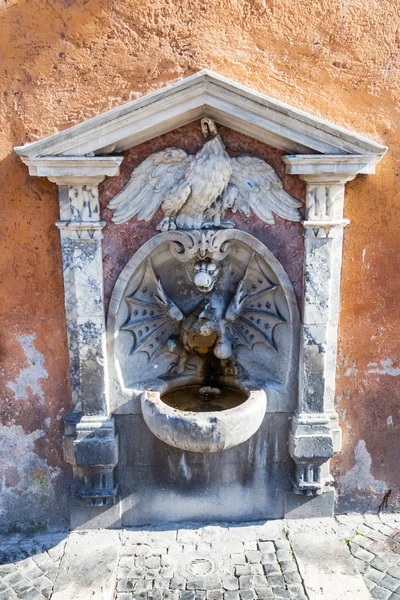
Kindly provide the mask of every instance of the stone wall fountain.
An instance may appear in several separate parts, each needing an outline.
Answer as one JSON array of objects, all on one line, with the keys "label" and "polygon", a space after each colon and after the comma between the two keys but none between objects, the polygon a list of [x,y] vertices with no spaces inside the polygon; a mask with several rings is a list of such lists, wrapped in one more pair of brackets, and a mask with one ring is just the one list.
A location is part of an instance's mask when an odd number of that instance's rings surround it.
[{"label": "stone wall fountain", "polygon": [[[59,185],[61,241],[73,408],[65,423],[64,457],[72,466],[74,481],[70,498],[71,526],[113,527],[186,520],[243,520],[332,514],[334,495],[328,462],[341,448],[341,434],[334,406],[336,350],[343,229],[349,222],[343,218],[344,185],[359,173],[372,173],[386,148],[206,71],[202,73],[47,139],[16,149],[32,175],[45,176]],[[119,187],[108,206],[113,212],[111,229],[134,219],[139,223],[156,222],[160,233],[148,238],[126,263],[115,284],[106,320],[103,283],[102,230],[98,186],[105,178],[117,176],[123,159],[120,152],[200,118],[205,145],[192,155],[177,146],[150,153],[135,167],[123,189]],[[301,221],[304,233],[303,292],[300,318],[293,287],[282,265],[256,236],[236,228],[230,219],[237,213],[254,220],[253,234],[274,226],[275,214],[285,221]],[[216,122],[290,154],[281,157],[287,173],[300,176],[306,183],[304,216],[300,202],[287,193],[274,169],[264,160],[250,154],[228,156]]]},{"label": "stone wall fountain", "polygon": [[195,452],[215,452],[233,447],[247,440],[259,429],[266,411],[266,388],[270,389],[271,402],[293,392],[297,372],[295,355],[298,342],[299,320],[293,290],[283,269],[267,249],[249,234],[230,229],[209,229],[183,232],[173,231],[159,234],[142,247],[139,257],[134,256],[123,271],[112,296],[109,315],[109,346],[112,359],[112,379],[119,405],[129,403],[133,390],[142,390],[141,405],[144,420],[152,432],[161,440],[183,450]]}]

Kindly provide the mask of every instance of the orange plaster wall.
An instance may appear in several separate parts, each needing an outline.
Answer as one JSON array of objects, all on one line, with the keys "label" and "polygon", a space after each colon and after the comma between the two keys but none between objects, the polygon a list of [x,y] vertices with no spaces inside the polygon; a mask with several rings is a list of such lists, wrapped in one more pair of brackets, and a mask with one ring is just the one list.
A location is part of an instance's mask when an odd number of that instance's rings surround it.
[{"label": "orange plaster wall", "polygon": [[345,236],[337,388],[337,403],[344,434],[344,451],[333,463],[339,492],[339,511],[351,507],[376,510],[385,489],[392,489],[391,506],[397,504],[400,478],[398,466],[399,404],[399,285],[398,281],[400,120],[399,116],[400,16],[397,0],[208,0],[0,0],[0,278],[0,352],[2,385],[0,397],[0,528],[48,525],[67,520],[63,489],[66,469],[61,460],[62,419],[69,407],[69,396],[60,253],[57,229],[57,195],[55,186],[44,180],[29,177],[26,168],[13,153],[13,146],[40,139],[207,67],[278,99],[386,144],[390,149],[373,176],[360,176],[347,186],[345,213],[352,222]]}]

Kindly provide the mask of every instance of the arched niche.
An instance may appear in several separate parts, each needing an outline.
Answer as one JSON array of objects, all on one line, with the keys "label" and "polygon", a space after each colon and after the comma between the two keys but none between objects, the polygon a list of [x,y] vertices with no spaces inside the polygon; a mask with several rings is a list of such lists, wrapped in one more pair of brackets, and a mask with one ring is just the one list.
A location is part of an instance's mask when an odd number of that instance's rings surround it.
[{"label": "arched niche", "polygon": [[[178,351],[170,351],[166,342],[172,327],[162,327],[156,313],[150,316],[152,287],[158,278],[167,295],[179,308],[185,316],[191,315],[204,300],[207,294],[201,294],[193,283],[195,264],[201,261],[212,261],[218,266],[219,272],[212,294],[218,294],[226,310],[235,295],[238,286],[243,280],[244,290],[255,302],[247,302],[248,312],[234,324],[231,332],[236,339],[234,353],[238,368],[237,376],[251,386],[261,387],[268,392],[268,412],[290,412],[295,410],[297,401],[299,346],[299,316],[294,290],[282,265],[262,243],[248,233],[232,229],[186,232],[177,231],[160,233],[144,244],[127,263],[116,282],[109,306],[107,332],[111,393],[111,411],[120,414],[141,412],[137,396],[145,389],[160,389],[167,378],[178,377],[183,380],[199,373],[201,360],[193,354],[181,374],[170,373],[177,361]],[[131,322],[137,323],[143,311],[143,326],[125,327]],[[149,344],[153,339],[158,341],[149,350]]]}]

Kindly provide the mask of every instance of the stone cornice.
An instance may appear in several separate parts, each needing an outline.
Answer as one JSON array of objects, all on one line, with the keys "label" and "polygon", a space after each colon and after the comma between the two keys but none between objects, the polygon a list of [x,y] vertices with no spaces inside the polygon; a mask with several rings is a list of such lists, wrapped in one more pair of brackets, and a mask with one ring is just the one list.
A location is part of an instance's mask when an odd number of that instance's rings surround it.
[{"label": "stone cornice", "polygon": [[283,160],[286,164],[286,172],[290,174],[298,175],[303,179],[308,182],[346,183],[352,179],[358,174],[374,174],[376,165],[379,161],[381,157],[374,155],[288,155],[283,157]]},{"label": "stone cornice", "polygon": [[291,153],[302,154],[318,153],[336,155],[350,154],[375,156],[379,160],[387,150],[384,146],[250,89],[210,71],[202,71],[192,76],[49,137],[37,142],[15,148],[16,153],[28,160],[37,157],[61,155],[68,156],[83,156],[92,153],[104,154],[117,153],[205,116],[213,118],[218,123],[229,127],[275,147]]},{"label": "stone cornice", "polygon": [[61,157],[57,156],[47,157],[28,158],[21,156],[23,162],[28,166],[30,175],[47,177],[53,182],[63,185],[76,185],[82,182],[88,184],[92,183],[94,185],[101,182],[107,176],[114,176],[119,174],[119,169],[124,157],[111,156],[107,157],[100,156],[92,157]]}]

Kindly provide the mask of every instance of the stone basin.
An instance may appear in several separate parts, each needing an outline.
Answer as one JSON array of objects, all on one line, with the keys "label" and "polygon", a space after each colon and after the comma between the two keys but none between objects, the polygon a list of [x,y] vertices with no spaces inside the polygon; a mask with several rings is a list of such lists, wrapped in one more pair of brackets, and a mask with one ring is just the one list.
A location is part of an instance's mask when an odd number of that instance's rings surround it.
[{"label": "stone basin", "polygon": [[[204,453],[219,452],[236,446],[248,440],[260,427],[266,412],[267,401],[265,392],[261,390],[249,390],[239,383],[235,383],[234,387],[239,391],[246,394],[247,398],[240,405],[225,410],[197,412],[175,408],[162,401],[162,397],[172,388],[167,388],[160,391],[144,391],[141,397],[141,406],[144,419],[151,432],[159,439],[167,444],[186,451]],[[233,387],[231,381],[229,387]],[[174,390],[180,386],[174,386]],[[182,391],[183,386],[178,389]]]}]

